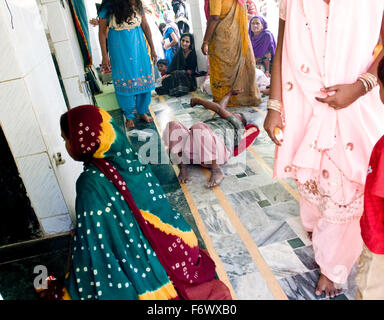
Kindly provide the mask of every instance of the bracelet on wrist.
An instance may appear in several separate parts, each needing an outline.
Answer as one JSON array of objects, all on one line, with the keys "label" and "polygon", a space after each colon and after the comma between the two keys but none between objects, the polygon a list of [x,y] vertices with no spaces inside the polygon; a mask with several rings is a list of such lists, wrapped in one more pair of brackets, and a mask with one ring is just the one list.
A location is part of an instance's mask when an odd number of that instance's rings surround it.
[{"label": "bracelet on wrist", "polygon": [[365,73],[361,75],[360,75],[358,79],[360,81],[363,83],[365,89],[365,93],[367,93],[369,92],[378,85],[378,81],[376,76],[370,73]]},{"label": "bracelet on wrist", "polygon": [[281,113],[282,104],[281,101],[274,99],[269,99],[267,103],[267,109],[269,110],[273,110],[278,112]]}]

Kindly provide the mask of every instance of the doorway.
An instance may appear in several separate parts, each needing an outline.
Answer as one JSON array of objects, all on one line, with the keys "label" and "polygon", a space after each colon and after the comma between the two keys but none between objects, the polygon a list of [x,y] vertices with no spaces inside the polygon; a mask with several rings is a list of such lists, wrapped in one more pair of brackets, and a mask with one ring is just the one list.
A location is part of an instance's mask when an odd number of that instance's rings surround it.
[{"label": "doorway", "polygon": [[22,179],[21,179],[13,157],[5,136],[1,127],[0,128],[0,199],[2,199],[0,202],[0,246],[11,244],[23,241],[35,239],[41,237],[41,231],[39,223],[26,192]]}]

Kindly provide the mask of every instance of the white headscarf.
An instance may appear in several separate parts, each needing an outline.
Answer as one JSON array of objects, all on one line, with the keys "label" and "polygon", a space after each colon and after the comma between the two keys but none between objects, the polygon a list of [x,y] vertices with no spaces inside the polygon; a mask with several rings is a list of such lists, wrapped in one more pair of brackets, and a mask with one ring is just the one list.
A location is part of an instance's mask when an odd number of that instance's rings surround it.
[{"label": "white headscarf", "polygon": [[174,21],[174,15],[173,11],[167,11],[163,13],[163,18],[166,24],[166,26],[164,30],[164,34],[169,28],[172,28],[174,31],[176,35],[178,42],[180,39],[180,33],[178,27]]}]

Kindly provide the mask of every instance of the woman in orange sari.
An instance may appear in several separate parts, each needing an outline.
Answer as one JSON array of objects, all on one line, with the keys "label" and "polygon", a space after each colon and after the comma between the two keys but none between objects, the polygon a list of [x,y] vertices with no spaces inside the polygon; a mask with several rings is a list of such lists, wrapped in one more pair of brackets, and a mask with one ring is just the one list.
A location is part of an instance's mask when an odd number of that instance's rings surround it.
[{"label": "woman in orange sari", "polygon": [[218,102],[231,90],[243,90],[243,93],[236,96],[232,96],[228,106],[255,106],[261,103],[260,94],[256,81],[255,60],[252,51],[252,47],[248,35],[248,25],[246,4],[244,0],[209,0],[209,10],[210,16],[207,23],[207,27],[202,46],[202,53],[209,56],[210,74],[211,85],[214,101]]}]

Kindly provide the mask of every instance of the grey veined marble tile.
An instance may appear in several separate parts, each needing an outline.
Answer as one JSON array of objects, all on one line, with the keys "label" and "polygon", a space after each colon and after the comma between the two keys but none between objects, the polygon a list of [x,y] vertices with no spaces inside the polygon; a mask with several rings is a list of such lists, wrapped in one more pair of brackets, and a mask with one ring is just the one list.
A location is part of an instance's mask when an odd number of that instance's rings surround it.
[{"label": "grey veined marble tile", "polygon": [[307,268],[308,270],[312,270],[319,269],[319,267],[315,260],[313,248],[312,246],[308,246],[304,247],[298,248],[294,250],[295,253],[301,261]]},{"label": "grey veined marble tile", "polygon": [[[280,221],[282,220],[284,221],[292,217],[300,216],[299,215],[299,205],[296,200],[293,200],[284,202],[270,206],[267,206],[263,208],[264,211],[268,217],[272,220]],[[270,197],[266,196],[271,200]]]},{"label": "grey veined marble tile", "polygon": [[282,221],[270,221],[262,226],[257,227],[250,231],[252,238],[256,244],[260,247],[266,246],[283,241],[297,237],[296,233],[294,232],[286,222]]},{"label": "grey veined marble tile", "polygon": [[204,223],[205,224],[209,234],[217,234],[221,235],[226,234],[235,234],[236,230],[231,223],[226,213],[222,207],[218,204],[214,204],[198,210]]},{"label": "grey veined marble tile", "polygon": [[275,183],[262,186],[260,188],[265,195],[270,201],[273,204],[290,201],[294,199],[290,193],[285,189],[277,182]]},{"label": "grey veined marble tile", "polygon": [[274,300],[274,296],[270,291],[264,279],[259,272],[253,272],[231,279],[232,285],[236,293],[239,300]]},{"label": "grey veined marble tile", "polygon": [[276,243],[266,246],[260,247],[260,251],[264,258],[267,263],[276,277],[277,278],[283,278],[307,272],[308,270],[300,260],[295,254],[290,246],[285,242],[279,242],[281,243]]},{"label": "grey veined marble tile", "polygon": [[316,285],[320,274],[319,270],[312,271],[281,279],[278,280],[282,288],[290,300],[316,300],[317,298],[315,294]]},{"label": "grey veined marble tile", "polygon": [[262,200],[262,198],[257,191],[257,190],[253,189],[251,190],[247,190],[236,193],[228,194],[228,198],[233,205],[234,207],[241,206],[257,206],[258,201]]}]

